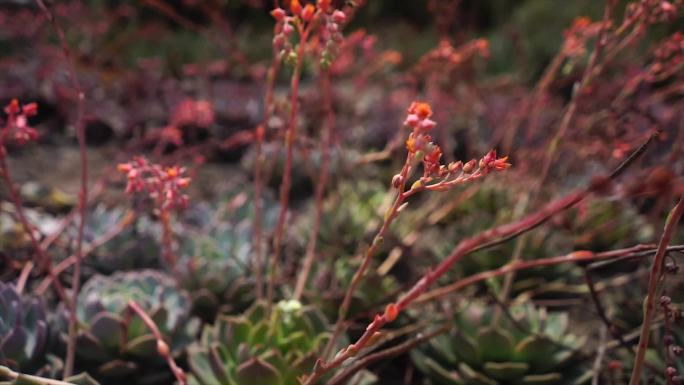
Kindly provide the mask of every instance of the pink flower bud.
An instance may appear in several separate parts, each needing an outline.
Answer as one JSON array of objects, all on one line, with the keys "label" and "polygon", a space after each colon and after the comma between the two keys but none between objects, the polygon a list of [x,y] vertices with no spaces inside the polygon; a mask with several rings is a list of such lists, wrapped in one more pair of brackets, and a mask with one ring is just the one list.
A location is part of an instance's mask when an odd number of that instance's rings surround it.
[{"label": "pink flower bud", "polygon": [[303,9],[301,13],[301,16],[304,21],[309,22],[313,19],[315,12],[315,7],[311,4],[307,4]]},{"label": "pink flower bud", "polygon": [[28,117],[35,116],[38,112],[38,107],[37,103],[33,102],[35,103],[30,103],[23,106],[23,111],[24,115]]},{"label": "pink flower bud", "polygon": [[281,8],[277,8],[272,11],[271,10],[271,15],[279,22],[284,20],[286,16],[286,11]]},{"label": "pink flower bud", "polygon": [[403,124],[414,128],[419,124],[420,120],[417,115],[413,114],[409,114]]},{"label": "pink flower bud", "polygon": [[419,127],[422,131],[429,131],[433,129],[436,125],[436,122],[430,119],[424,119],[424,120],[420,122]]},{"label": "pink flower bud", "polygon": [[292,26],[288,23],[283,26],[283,35],[285,36],[289,36],[293,31],[294,30]]},{"label": "pink flower bud", "polygon": [[344,12],[340,10],[335,10],[333,13],[332,18],[335,23],[340,24],[345,22],[346,20],[346,16]]}]

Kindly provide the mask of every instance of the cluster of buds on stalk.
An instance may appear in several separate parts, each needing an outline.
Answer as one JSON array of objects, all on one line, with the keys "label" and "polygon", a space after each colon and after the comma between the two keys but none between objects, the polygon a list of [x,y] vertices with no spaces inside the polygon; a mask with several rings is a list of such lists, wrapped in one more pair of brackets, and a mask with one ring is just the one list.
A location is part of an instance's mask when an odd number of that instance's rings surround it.
[{"label": "cluster of buds on stalk", "polygon": [[654,62],[649,66],[647,77],[650,81],[661,81],[679,72],[684,65],[684,35],[680,32],[675,32],[656,47],[654,51]]},{"label": "cluster of buds on stalk", "polygon": [[[452,162],[447,165],[441,164],[442,151],[440,147],[432,141],[432,137],[428,133],[436,126],[436,122],[430,119],[433,110],[429,104],[420,102],[413,102],[409,108],[404,124],[412,129],[406,144],[409,156],[413,163],[423,162],[423,176],[412,185],[411,189],[424,189],[438,191],[444,191],[458,184],[477,179],[493,171],[502,171],[512,166],[507,161],[507,157],[498,158],[495,149],[490,151],[478,161],[473,159],[465,163],[461,161]],[[393,180],[393,185],[398,188],[403,182],[401,175],[396,175]]]},{"label": "cluster of buds on stalk", "polygon": [[490,57],[489,46],[489,41],[486,39],[475,39],[464,44],[458,47],[454,47],[448,39],[442,39],[437,47],[423,55],[418,63],[412,71],[416,74],[421,74],[421,76],[430,71],[436,71],[440,73],[448,73],[455,70],[465,63],[470,61],[477,57],[486,59]]},{"label": "cluster of buds on stalk", "polygon": [[564,55],[571,58],[579,58],[584,56],[587,52],[586,44],[588,40],[597,36],[601,28],[602,22],[592,22],[590,18],[586,17],[578,17],[573,22],[572,26],[568,29],[564,31],[564,41],[562,49]]},{"label": "cluster of buds on stalk", "polygon": [[684,0],[640,0],[627,5],[626,12],[626,19],[637,20],[642,20],[649,24],[653,24],[661,22],[667,22],[672,21],[677,18],[679,12],[684,5]]},{"label": "cluster of buds on stalk", "polygon": [[305,40],[305,32],[316,26],[320,26],[321,30],[320,35],[323,42],[323,50],[321,54],[321,64],[328,67],[334,59],[339,45],[342,40],[341,27],[345,22],[347,17],[343,11],[334,9],[330,0],[318,0],[316,5],[307,3],[303,6],[300,0],[291,0],[289,7],[289,12],[282,8],[276,8],[270,14],[276,19],[275,36],[273,40],[273,47],[279,54],[281,59],[290,65],[297,61],[297,53],[293,46],[291,39],[296,30],[300,43]]},{"label": "cluster of buds on stalk", "polygon": [[161,129],[160,135],[161,142],[166,143],[171,143],[180,147],[183,143],[183,134],[181,127],[186,126],[200,128],[209,128],[215,121],[214,105],[209,101],[189,99],[189,98],[181,101],[175,108],[168,125]]},{"label": "cluster of buds on stalk", "polygon": [[117,168],[119,172],[126,174],[127,180],[126,193],[131,194],[143,192],[147,194],[161,210],[165,211],[187,207],[188,201],[188,197],[183,191],[189,186],[190,178],[184,176],[185,168],[177,166],[165,167],[151,163],[143,157],[135,157],[130,162],[119,164]]},{"label": "cluster of buds on stalk", "polygon": [[276,8],[270,13],[276,20],[275,35],[273,41],[274,48],[279,54],[281,59],[289,64],[294,64],[297,59],[297,54],[293,47],[291,39],[295,30],[299,36],[300,40],[306,27],[318,16],[318,11],[314,5],[308,3],[304,6],[297,0],[291,0],[289,7],[289,14],[284,8]]},{"label": "cluster of buds on stalk", "polygon": [[38,132],[33,128],[29,126],[28,118],[37,115],[38,107],[36,103],[32,103],[21,105],[17,99],[13,99],[4,109],[7,116],[5,124],[0,133],[0,156],[4,155],[4,146],[7,141],[11,141],[17,144],[22,145],[38,139]]},{"label": "cluster of buds on stalk", "polygon": [[339,53],[340,46],[343,40],[343,36],[341,30],[347,19],[347,15],[341,10],[333,10],[330,0],[319,0],[318,7],[322,11],[323,21],[321,28],[320,36],[322,40],[322,48],[320,61],[321,67],[328,69]]}]

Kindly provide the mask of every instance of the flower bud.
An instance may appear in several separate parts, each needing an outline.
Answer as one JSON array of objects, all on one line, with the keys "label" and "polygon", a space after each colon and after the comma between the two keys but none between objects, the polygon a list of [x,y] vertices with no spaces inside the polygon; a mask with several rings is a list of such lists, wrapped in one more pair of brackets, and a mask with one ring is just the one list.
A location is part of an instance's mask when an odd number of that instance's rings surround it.
[{"label": "flower bud", "polygon": [[37,103],[33,102],[35,103],[30,103],[23,106],[22,109],[24,115],[28,117],[35,116],[38,112],[38,107]]},{"label": "flower bud", "polygon": [[436,125],[436,122],[430,119],[427,119],[427,118],[420,122],[419,127],[422,131],[429,131],[433,129]]},{"label": "flower bud", "polygon": [[339,10],[335,10],[333,13],[332,18],[333,21],[338,24],[344,23],[346,20],[346,15],[343,11]]},{"label": "flower bud", "polygon": [[661,306],[666,307],[670,305],[671,303],[672,302],[670,297],[668,296],[661,296],[659,301]]},{"label": "flower bud", "polygon": [[463,166],[463,172],[467,174],[468,174],[472,173],[475,169],[476,165],[476,161],[473,159],[469,161]]},{"label": "flower bud", "polygon": [[311,4],[307,4],[304,8],[301,13],[301,16],[304,21],[309,22],[313,19],[315,12],[315,7]]},{"label": "flower bud", "polygon": [[168,357],[170,352],[169,346],[162,340],[158,340],[157,343],[157,351],[160,356],[164,357]]},{"label": "flower bud", "polygon": [[409,114],[405,120],[403,124],[414,128],[419,124],[420,121],[417,115],[413,114]]},{"label": "flower bud", "polygon": [[279,22],[283,21],[284,20],[286,16],[286,11],[281,8],[277,8],[271,11],[271,15]]},{"label": "flower bud", "polygon": [[299,1],[300,0],[291,0],[290,5],[290,10],[292,13],[293,14],[299,16],[302,11],[302,7]]},{"label": "flower bud", "polygon": [[401,183],[402,184],[404,179],[402,175],[398,174],[396,174],[392,179],[392,186],[397,189],[401,187]]},{"label": "flower bud", "polygon": [[288,36],[292,33],[294,29],[291,24],[288,23],[283,26],[283,35],[287,37]]},{"label": "flower bud", "polygon": [[392,303],[391,303],[386,306],[384,315],[385,319],[389,322],[393,322],[397,317],[399,313],[399,310],[396,304]]}]

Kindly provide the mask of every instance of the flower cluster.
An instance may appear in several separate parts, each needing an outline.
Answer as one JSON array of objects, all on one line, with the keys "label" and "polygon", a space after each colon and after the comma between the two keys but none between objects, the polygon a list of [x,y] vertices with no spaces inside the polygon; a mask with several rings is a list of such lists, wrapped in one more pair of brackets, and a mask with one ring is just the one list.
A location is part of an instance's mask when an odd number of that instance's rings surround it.
[{"label": "flower cluster", "polygon": [[[432,141],[432,137],[428,134],[437,124],[430,118],[433,112],[431,107],[428,103],[414,102],[410,105],[404,124],[413,129],[405,143],[409,154],[415,162],[422,161],[423,167],[423,176],[413,187],[419,186],[428,189],[441,191],[467,180],[473,180],[485,175],[491,171],[502,171],[511,166],[507,161],[507,157],[498,158],[495,149],[489,152],[477,162],[475,158],[464,164],[460,161],[452,162],[447,165],[441,164],[442,151],[440,147]],[[402,182],[395,179],[392,183],[397,186]],[[429,184],[435,179],[439,179],[437,183]]]},{"label": "flower cluster", "polygon": [[215,120],[215,115],[214,108],[211,102],[203,100],[185,99],[176,106],[176,107],[172,116],[171,125],[180,126],[190,125],[205,128],[211,126]]},{"label": "flower cluster", "polygon": [[178,166],[164,167],[151,163],[143,157],[135,157],[130,162],[119,164],[117,168],[119,172],[123,173],[127,175],[127,179],[126,194],[132,194],[142,192],[147,193],[162,210],[178,209],[187,207],[188,201],[188,196],[182,192],[189,186],[190,178],[183,176],[186,169]]},{"label": "flower cluster", "polygon": [[651,81],[657,81],[662,80],[679,72],[684,64],[684,35],[680,32],[676,32],[659,44],[654,51],[654,62],[649,66],[648,77]]},{"label": "flower cluster", "polygon": [[478,56],[487,59],[489,56],[489,41],[486,39],[475,39],[464,44],[458,47],[454,47],[448,39],[442,39],[436,48],[423,55],[414,70],[415,73],[422,74],[432,70],[437,70],[445,74],[458,68],[464,63],[466,63]]},{"label": "flower cluster", "polygon": [[38,107],[36,103],[32,103],[21,105],[17,99],[13,99],[4,109],[7,116],[6,123],[0,135],[0,146],[4,145],[5,140],[11,140],[22,146],[27,143],[38,139],[38,132],[28,124],[28,118],[37,115]]},{"label": "flower cluster", "polygon": [[631,20],[641,19],[645,21],[649,24],[654,24],[660,22],[665,22],[674,20],[684,5],[684,0],[639,0],[641,1],[631,3],[627,6],[626,11],[627,19],[633,19]]},{"label": "flower cluster", "polygon": [[587,41],[597,35],[601,28],[601,22],[593,22],[587,17],[580,17],[575,19],[571,27],[564,32],[563,53],[569,57],[576,58],[584,56],[587,52],[586,45]]},{"label": "flower cluster", "polygon": [[322,26],[320,35],[323,42],[323,49],[321,52],[320,64],[325,68],[329,68],[339,53],[340,45],[343,40],[343,36],[340,31],[342,25],[346,22],[347,18],[346,14],[340,10],[333,10],[330,4],[330,0],[324,1],[319,1],[319,7],[321,10],[324,18],[324,22]]},{"label": "flower cluster", "polygon": [[304,6],[297,0],[291,0],[289,7],[289,14],[284,8],[276,8],[270,13],[276,20],[275,36],[273,40],[274,49],[279,52],[280,57],[289,62],[294,62],[297,58],[290,39],[295,29],[301,36],[304,30],[314,22],[321,21],[321,30],[320,35],[323,41],[323,49],[321,55],[321,64],[328,67],[334,59],[339,44],[342,40],[340,29],[341,25],[345,23],[347,17],[343,11],[334,9],[330,0],[318,0],[317,5],[308,3]]}]

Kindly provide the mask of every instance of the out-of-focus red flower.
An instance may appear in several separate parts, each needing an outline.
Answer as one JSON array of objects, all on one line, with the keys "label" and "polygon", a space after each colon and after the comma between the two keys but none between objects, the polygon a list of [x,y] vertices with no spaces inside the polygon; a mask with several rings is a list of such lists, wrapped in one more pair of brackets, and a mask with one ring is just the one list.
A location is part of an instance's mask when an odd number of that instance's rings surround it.
[{"label": "out-of-focus red flower", "polygon": [[144,192],[163,210],[185,208],[188,203],[188,196],[181,192],[189,186],[190,178],[184,176],[186,169],[178,166],[165,167],[151,163],[144,157],[134,157],[130,162],[119,164],[116,169],[121,173],[126,174],[127,180],[126,193],[129,194]]}]

